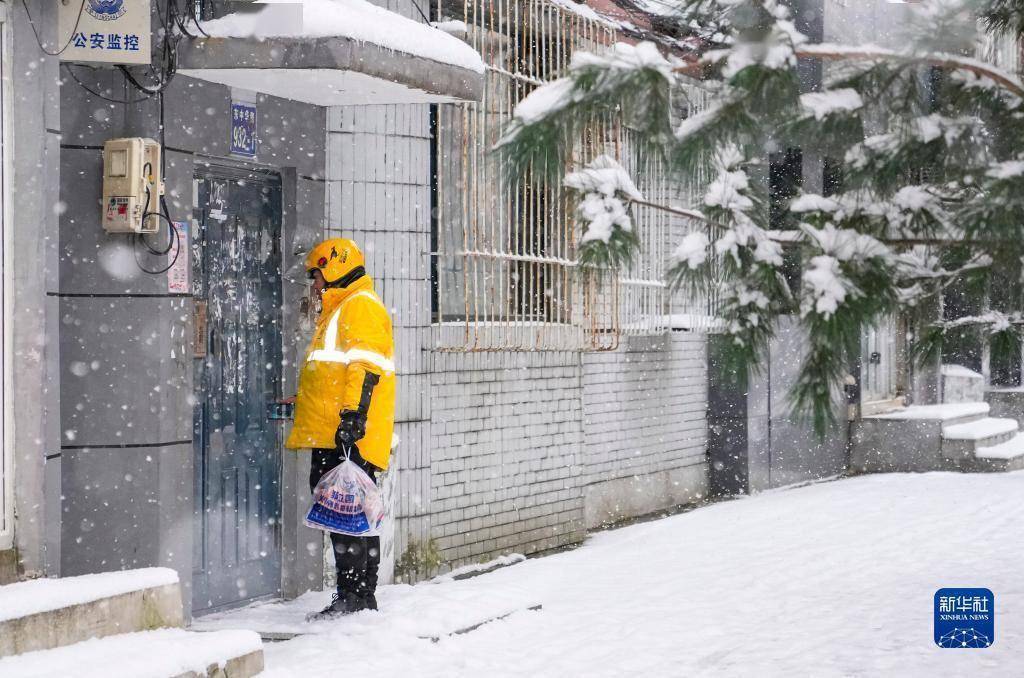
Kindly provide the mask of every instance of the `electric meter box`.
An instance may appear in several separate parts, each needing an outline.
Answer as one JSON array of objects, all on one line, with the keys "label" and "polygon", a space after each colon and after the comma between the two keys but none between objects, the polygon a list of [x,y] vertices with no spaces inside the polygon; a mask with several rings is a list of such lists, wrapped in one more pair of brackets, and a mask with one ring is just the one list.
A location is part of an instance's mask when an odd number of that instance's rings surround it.
[{"label": "electric meter box", "polygon": [[102,221],[104,230],[111,233],[156,233],[159,229],[160,196],[165,192],[161,175],[160,144],[154,140],[147,138],[121,138],[108,140],[104,144],[103,210]]}]

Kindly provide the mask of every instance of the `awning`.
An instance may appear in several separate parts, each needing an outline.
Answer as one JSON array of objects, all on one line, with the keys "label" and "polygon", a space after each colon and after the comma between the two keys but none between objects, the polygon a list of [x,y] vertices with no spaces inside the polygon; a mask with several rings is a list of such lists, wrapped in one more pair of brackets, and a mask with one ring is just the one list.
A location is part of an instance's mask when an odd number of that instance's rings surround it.
[{"label": "awning", "polygon": [[482,97],[484,65],[478,53],[461,40],[445,32],[359,0],[304,0],[300,2],[263,2],[200,25],[209,36],[181,41],[178,57],[178,72],[184,75],[254,91],[325,106],[395,103],[429,103],[459,101],[478,101]]}]

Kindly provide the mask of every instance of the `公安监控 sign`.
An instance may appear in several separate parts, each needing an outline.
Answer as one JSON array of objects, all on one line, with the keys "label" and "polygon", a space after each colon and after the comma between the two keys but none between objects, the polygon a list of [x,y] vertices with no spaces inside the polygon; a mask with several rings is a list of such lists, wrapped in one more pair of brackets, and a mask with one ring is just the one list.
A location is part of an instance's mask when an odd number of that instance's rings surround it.
[{"label": "\u516c\u5b89\u76d1\u63a7 sign", "polygon": [[253,158],[257,155],[257,110],[255,106],[246,104],[232,103],[231,112],[231,129],[230,150],[232,154]]},{"label": "\u516c\u5b89\u76d1\u63a7 sign", "polygon": [[67,47],[60,55],[61,61],[80,62],[96,62],[118,64],[151,64],[150,0],[69,0],[58,4],[59,9],[58,26],[58,46],[63,47],[67,42]]}]

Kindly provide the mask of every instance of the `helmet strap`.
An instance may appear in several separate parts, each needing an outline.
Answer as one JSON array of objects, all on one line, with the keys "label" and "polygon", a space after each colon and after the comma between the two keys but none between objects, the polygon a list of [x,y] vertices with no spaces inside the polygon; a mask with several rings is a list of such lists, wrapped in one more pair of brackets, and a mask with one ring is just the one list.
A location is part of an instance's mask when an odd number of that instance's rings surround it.
[{"label": "helmet strap", "polygon": [[327,283],[325,287],[334,288],[343,288],[347,287],[359,279],[365,276],[366,272],[364,267],[360,266],[355,268],[347,274],[336,281]]}]

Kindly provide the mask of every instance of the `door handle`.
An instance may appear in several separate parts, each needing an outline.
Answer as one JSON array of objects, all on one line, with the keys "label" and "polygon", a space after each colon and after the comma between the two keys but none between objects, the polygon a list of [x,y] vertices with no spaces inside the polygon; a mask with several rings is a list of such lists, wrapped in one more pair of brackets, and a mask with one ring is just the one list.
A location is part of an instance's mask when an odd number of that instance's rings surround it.
[{"label": "door handle", "polygon": [[287,403],[274,400],[266,403],[267,419],[272,421],[279,420],[290,420],[294,419],[294,403]]}]

